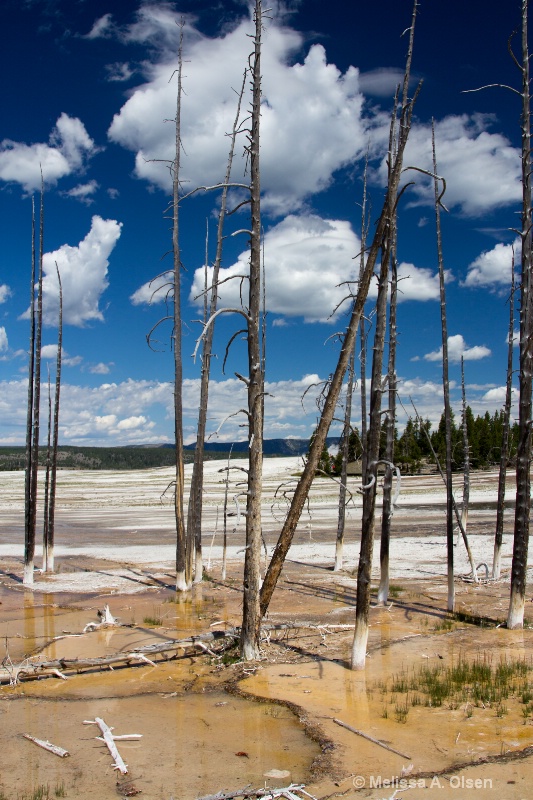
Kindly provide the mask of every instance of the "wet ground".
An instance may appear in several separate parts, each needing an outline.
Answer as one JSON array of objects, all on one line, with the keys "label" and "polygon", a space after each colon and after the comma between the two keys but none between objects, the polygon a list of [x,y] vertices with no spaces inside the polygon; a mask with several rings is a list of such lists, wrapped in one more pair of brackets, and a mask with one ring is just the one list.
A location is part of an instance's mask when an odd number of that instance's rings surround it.
[{"label": "wet ground", "polygon": [[[189,656],[151,666],[93,670],[63,679],[55,677],[0,688],[0,799],[29,800],[44,786],[50,797],[101,799],[139,795],[150,800],[185,799],[244,787],[279,786],[301,781],[315,797],[396,798],[530,800],[533,770],[533,630],[507,631],[497,625],[506,618],[509,588],[507,573],[500,582],[475,585],[456,577],[456,617],[446,614],[446,588],[440,562],[427,557],[427,576],[406,574],[393,578],[389,607],[372,607],[367,667],[363,674],[347,670],[353,632],[355,584],[350,561],[340,574],[331,571],[334,530],[334,504],[321,484],[308,520],[303,522],[296,540],[303,549],[294,551],[270,607],[269,621],[293,626],[266,636],[260,662],[242,665],[235,654]],[[83,489],[83,475],[73,476],[60,515],[66,553],[58,556],[59,576],[79,576],[85,591],[29,591],[20,586],[21,557],[7,549],[0,555],[0,657],[17,664],[36,652],[43,658],[101,657],[150,643],[240,624],[242,556],[231,559],[226,581],[220,578],[220,561],[213,560],[208,578],[188,596],[175,603],[172,565],[160,558],[130,561],[121,584],[116,569],[121,558],[115,543],[115,562],[88,547],[109,547],[110,529],[129,546],[136,542],[146,551],[171,541],[163,524],[148,507],[160,486],[130,477],[135,502],[128,506],[124,483],[102,485],[94,475]],[[436,489],[434,477],[407,485],[402,510],[394,519],[396,536],[420,541],[420,550],[433,538],[442,548],[440,507],[428,494]],[[491,536],[493,479],[485,475],[468,523],[474,547]],[[100,716],[118,734],[142,733],[142,739],[116,742],[130,772],[118,776],[96,726],[83,724]],[[0,541],[9,549],[16,542],[21,510],[13,502],[0,526]],[[125,626],[79,635],[106,604]],[[20,737],[25,733],[51,741],[71,752],[63,760]],[[138,508],[138,520],[153,518],[153,525],[127,534]],[[449,676],[475,664],[477,671],[453,682]],[[439,702],[434,683],[454,684]],[[266,526],[268,543],[276,537],[273,516]],[[234,532],[235,551],[241,546],[242,532]],[[346,724],[378,742],[340,726],[334,719]],[[61,586],[60,579],[43,583],[51,589]],[[433,689],[425,680],[433,674]]]},{"label": "wet ground", "polygon": [[[421,580],[394,586],[392,606],[372,609],[369,654],[365,673],[353,673],[346,667],[351,645],[354,594],[352,578],[323,568],[293,565],[271,607],[270,622],[291,621],[296,628],[272,634],[263,643],[263,660],[252,665],[232,664],[232,657],[189,657],[158,665],[88,672],[64,680],[54,677],[0,689],[0,730],[3,752],[0,770],[0,788],[6,798],[20,798],[39,785],[65,791],[67,797],[88,798],[126,796],[132,785],[147,798],[195,797],[244,786],[281,785],[302,781],[315,796],[389,798],[397,787],[401,797],[433,797],[528,798],[527,784],[532,775],[533,711],[523,700],[533,682],[533,630],[510,632],[486,622],[484,627],[446,615],[444,587]],[[231,578],[226,584],[204,582],[185,603],[174,603],[171,589],[130,596],[42,596],[3,584],[1,634],[14,663],[38,650],[44,658],[91,657],[130,650],[137,645],[239,622],[241,595]],[[524,662],[526,671],[502,701],[478,701],[459,694],[434,707],[421,687],[398,691],[402,676],[414,682],[424,667],[444,670],[463,661],[486,663],[494,672],[500,663]],[[475,586],[457,583],[458,610],[497,619],[505,602],[506,585]],[[118,743],[130,773],[124,780],[112,770],[112,761],[95,728],[82,723],[100,716],[120,734],[142,733],[142,740]],[[74,637],[106,602],[128,627],[107,629]],[[69,749],[71,757],[61,760],[20,737],[25,732]],[[400,756],[339,726],[335,718],[392,747]],[[274,768],[291,774],[282,781],[263,777]],[[484,778],[484,786],[470,789],[468,782]],[[412,772],[402,778],[402,768]]]}]

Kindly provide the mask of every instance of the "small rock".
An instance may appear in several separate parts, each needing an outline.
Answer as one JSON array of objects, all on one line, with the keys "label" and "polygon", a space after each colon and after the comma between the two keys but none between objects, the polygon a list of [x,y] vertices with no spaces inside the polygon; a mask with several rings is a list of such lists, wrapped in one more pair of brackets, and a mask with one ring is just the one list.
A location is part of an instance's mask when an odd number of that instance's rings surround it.
[{"label": "small rock", "polygon": [[290,771],[273,769],[269,771],[264,773],[262,777],[279,780],[285,779],[289,779],[291,775]]}]

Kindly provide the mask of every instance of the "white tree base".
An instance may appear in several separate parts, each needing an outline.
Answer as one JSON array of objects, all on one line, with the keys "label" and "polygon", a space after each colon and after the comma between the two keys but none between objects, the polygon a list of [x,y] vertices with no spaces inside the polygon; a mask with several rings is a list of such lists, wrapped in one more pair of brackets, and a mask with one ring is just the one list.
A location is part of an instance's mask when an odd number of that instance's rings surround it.
[{"label": "white tree base", "polygon": [[351,663],[351,670],[363,670],[365,667],[369,628],[367,622],[356,622],[356,626],[352,650]]}]

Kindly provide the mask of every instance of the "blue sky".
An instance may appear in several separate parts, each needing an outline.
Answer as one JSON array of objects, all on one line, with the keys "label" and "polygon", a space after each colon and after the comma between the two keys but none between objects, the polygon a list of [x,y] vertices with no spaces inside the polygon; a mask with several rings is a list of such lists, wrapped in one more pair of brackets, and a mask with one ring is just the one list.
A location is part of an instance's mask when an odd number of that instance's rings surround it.
[{"label": "blue sky", "polygon": [[[44,376],[49,362],[54,376],[57,317],[55,261],[62,272],[65,296],[64,363],[60,434],[61,444],[114,445],[170,441],[172,437],[172,362],[168,327],[159,327],[160,353],[148,349],[145,335],[165,312],[164,302],[151,302],[148,282],[170,266],[169,181],[164,159],[172,158],[175,85],[178,21],[184,19],[183,179],[187,188],[219,182],[224,173],[235,104],[250,45],[251,22],[247,4],[238,2],[119,2],[115,0],[6,0],[1,4],[3,108],[0,136],[0,445],[24,443],[30,267],[31,195],[39,191],[41,165],[45,181],[45,287]],[[329,338],[344,325],[342,311],[330,317],[344,293],[338,285],[358,272],[363,160],[369,150],[373,222],[383,198],[384,155],[392,96],[404,66],[411,0],[345,4],[344,0],[272,2],[264,37],[262,143],[263,215],[268,312],[266,438],[310,436],[318,413],[309,386],[325,379],[335,367],[338,346]],[[424,79],[404,164],[430,168],[430,119],[435,118],[439,172],[446,178],[449,213],[442,218],[447,290],[453,402],[459,406],[460,354],[464,354],[468,401],[476,413],[492,412],[503,405],[511,250],[520,202],[519,97],[499,88],[469,94],[463,91],[496,82],[517,85],[519,74],[507,53],[507,38],[519,22],[520,2],[420,0],[413,68],[415,79]],[[422,413],[437,422],[442,406],[437,262],[431,187],[419,173],[408,175],[417,182],[403,197],[398,225],[402,300],[398,310],[400,397],[407,407],[411,395]],[[194,440],[200,367],[190,358],[201,329],[195,297],[203,281],[206,226],[209,230],[209,260],[215,256],[216,196],[207,194],[182,203],[185,440]],[[221,370],[226,342],[240,322],[226,317],[216,331],[208,431],[244,404],[242,386],[233,373],[246,369],[245,343],[235,342],[224,375]],[[227,276],[246,267],[246,238],[228,238],[223,264]],[[218,432],[219,441],[246,438],[238,417],[229,419]],[[238,300],[236,281],[225,284],[221,303],[232,305]],[[247,226],[244,213],[229,219],[227,233]],[[236,154],[233,179],[242,180],[242,144]]]}]

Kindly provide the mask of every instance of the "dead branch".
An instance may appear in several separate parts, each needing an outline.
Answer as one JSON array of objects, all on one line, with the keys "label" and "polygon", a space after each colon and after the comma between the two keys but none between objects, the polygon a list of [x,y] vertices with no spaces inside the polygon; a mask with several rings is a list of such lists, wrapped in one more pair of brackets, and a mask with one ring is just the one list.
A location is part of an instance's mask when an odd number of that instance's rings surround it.
[{"label": "dead branch", "polygon": [[243,308],[231,308],[229,307],[227,308],[218,309],[209,319],[205,324],[202,333],[198,339],[192,356],[194,361],[195,361],[198,349],[200,342],[204,339],[208,329],[218,315],[225,313],[236,313],[242,315],[249,322],[249,315],[245,312]]},{"label": "dead branch", "polygon": [[114,759],[113,769],[120,771],[124,775],[128,773],[128,769],[121,756],[115,744],[115,739],[137,739],[141,737],[141,734],[135,734],[120,736],[114,736],[110,727],[100,717],[95,717],[95,720],[84,720],[84,724],[97,724],[102,733],[102,737],[97,737],[99,740],[104,741],[111,755]]},{"label": "dead branch", "polygon": [[229,351],[231,346],[237,337],[242,334],[247,334],[247,329],[240,329],[233,334],[228,342],[226,346],[225,353],[222,366],[222,373],[225,374],[225,368],[228,356],[229,356]]},{"label": "dead branch", "polygon": [[69,756],[71,754],[67,750],[51,743],[47,740],[42,740],[32,736],[29,734],[22,734],[23,738],[27,739],[42,748],[62,758]]},{"label": "dead branch", "polygon": [[371,742],[380,746],[387,750],[396,754],[408,760],[411,760],[411,757],[394,749],[383,742],[337,719],[332,719],[336,724],[347,729],[355,734],[360,736]]}]

